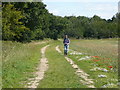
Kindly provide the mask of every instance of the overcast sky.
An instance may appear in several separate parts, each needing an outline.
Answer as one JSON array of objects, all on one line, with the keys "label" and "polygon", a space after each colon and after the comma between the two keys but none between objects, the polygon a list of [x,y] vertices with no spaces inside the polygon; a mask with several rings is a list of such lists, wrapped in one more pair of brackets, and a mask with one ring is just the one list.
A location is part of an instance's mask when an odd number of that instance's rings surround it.
[{"label": "overcast sky", "polygon": [[47,6],[46,8],[50,11],[48,12],[55,14],[53,15],[64,16],[72,16],[70,15],[79,16],[83,16],[92,17],[93,15],[97,15],[101,17],[101,18],[108,19],[112,18],[114,14],[115,15],[118,11],[118,4],[119,0],[43,0],[43,1]]}]

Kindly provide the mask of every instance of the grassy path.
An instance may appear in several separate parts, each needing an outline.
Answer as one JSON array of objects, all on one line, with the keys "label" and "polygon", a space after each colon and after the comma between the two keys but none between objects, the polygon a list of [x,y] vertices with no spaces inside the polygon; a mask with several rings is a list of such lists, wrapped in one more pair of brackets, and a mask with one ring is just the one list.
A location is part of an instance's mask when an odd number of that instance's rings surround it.
[{"label": "grassy path", "polygon": [[39,85],[38,88],[86,88],[86,86],[81,84],[79,80],[79,77],[74,73],[75,71],[71,66],[65,59],[63,55],[58,53],[55,49],[55,46],[61,43],[57,41],[57,42],[54,43],[54,41],[50,46],[50,48],[49,46],[46,52],[46,56],[48,59],[49,68],[47,72],[46,71],[45,76],[43,80],[41,80]]},{"label": "grassy path", "polygon": [[[77,64],[74,63],[72,59],[71,59],[66,56],[65,57],[65,58],[72,66],[76,71],[75,70],[75,74],[79,76],[80,78],[80,82],[90,88],[94,88],[96,87],[92,84],[95,82],[91,81],[93,80],[88,78],[90,76],[88,74],[83,71],[83,70],[79,68]],[[56,51],[59,51],[57,52],[62,53],[62,51],[60,51],[59,46],[56,46]]]}]

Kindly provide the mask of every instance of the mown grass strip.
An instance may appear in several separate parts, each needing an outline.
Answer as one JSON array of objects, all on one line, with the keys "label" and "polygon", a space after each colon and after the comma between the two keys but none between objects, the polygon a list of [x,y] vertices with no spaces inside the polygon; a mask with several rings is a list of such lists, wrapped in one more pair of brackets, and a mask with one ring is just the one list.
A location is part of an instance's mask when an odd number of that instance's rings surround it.
[{"label": "mown grass strip", "polygon": [[84,88],[87,87],[81,84],[80,83],[79,78],[76,74],[75,76],[75,71],[71,66],[65,59],[63,55],[59,54],[55,49],[55,47],[59,44],[60,44],[59,42],[55,41],[54,43],[53,41],[53,45],[52,43],[49,48],[47,48],[46,52],[46,56],[48,59],[49,68],[47,72],[46,71],[44,79],[40,82],[40,83],[38,87],[39,88]]}]

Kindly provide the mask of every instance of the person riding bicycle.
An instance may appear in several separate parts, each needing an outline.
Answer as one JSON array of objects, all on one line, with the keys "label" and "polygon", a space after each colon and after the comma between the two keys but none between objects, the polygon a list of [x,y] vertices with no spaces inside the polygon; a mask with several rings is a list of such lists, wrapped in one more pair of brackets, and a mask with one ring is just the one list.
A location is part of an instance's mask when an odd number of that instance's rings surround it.
[{"label": "person riding bicycle", "polygon": [[65,35],[65,37],[63,41],[64,47],[64,55],[67,55],[69,47],[70,41],[67,35]]}]

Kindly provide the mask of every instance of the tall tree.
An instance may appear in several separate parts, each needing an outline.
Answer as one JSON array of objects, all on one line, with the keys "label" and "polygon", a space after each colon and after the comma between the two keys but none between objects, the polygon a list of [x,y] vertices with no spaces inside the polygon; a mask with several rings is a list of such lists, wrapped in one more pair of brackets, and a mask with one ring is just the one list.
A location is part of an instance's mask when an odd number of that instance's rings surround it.
[{"label": "tall tree", "polygon": [[2,16],[2,26],[3,24],[2,31],[2,39],[5,40],[13,40],[20,41],[20,38],[24,36],[21,35],[23,34],[21,33],[29,30],[29,28],[26,28],[23,24],[23,23],[19,21],[20,19],[24,18],[24,17],[21,12],[22,11],[17,11],[14,7],[14,5],[10,4],[6,4],[8,5],[4,5],[2,11],[3,9]]}]

